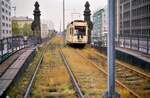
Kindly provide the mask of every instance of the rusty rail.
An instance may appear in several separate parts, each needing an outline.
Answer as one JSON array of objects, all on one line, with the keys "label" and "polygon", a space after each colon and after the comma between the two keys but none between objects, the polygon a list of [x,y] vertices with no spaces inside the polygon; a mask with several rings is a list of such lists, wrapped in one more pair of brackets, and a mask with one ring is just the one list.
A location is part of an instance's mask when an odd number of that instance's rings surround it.
[{"label": "rusty rail", "polygon": [[[128,90],[126,91],[128,91],[134,96],[137,98],[143,98],[141,97],[136,93],[125,85],[118,80],[115,80],[116,83],[122,87],[126,89]],[[95,67],[106,75],[108,75],[108,74],[105,70],[101,68],[96,64],[92,61],[88,59],[82,55],[77,51],[75,52],[77,53],[83,58],[90,63],[95,66]]]},{"label": "rusty rail", "polygon": [[69,63],[68,63],[66,58],[63,53],[61,49],[60,48],[60,53],[65,64],[67,69],[70,76],[70,78],[72,82],[77,94],[79,98],[84,98],[84,96],[79,86],[79,84],[76,79],[70,67]]}]

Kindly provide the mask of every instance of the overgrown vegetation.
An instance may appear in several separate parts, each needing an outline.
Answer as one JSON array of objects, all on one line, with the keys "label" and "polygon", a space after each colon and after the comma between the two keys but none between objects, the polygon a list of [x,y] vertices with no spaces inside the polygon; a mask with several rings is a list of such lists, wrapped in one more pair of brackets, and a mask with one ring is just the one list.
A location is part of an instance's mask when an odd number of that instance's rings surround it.
[{"label": "overgrown vegetation", "polygon": [[15,83],[15,84],[11,86],[7,93],[7,95],[11,98],[23,98],[24,95],[28,86],[30,80],[33,74],[38,63],[41,56],[43,50],[46,46],[44,43],[43,47],[41,47],[37,48],[35,57],[34,58],[32,63],[30,64],[29,65],[25,71],[25,72],[22,73],[20,77]]},{"label": "overgrown vegetation", "polygon": [[35,83],[33,89],[32,88],[31,98],[46,98],[44,97],[53,98],[60,98],[58,97],[65,98],[76,98],[75,92],[70,81],[69,76],[66,69],[64,64],[59,53],[59,48],[62,44],[62,42],[63,42],[61,37],[55,37],[51,42],[48,49],[44,55],[43,63],[42,64],[37,75]]},{"label": "overgrown vegetation", "polygon": [[79,55],[78,56],[78,52],[77,54],[74,49],[69,48],[65,48],[64,50],[63,48],[63,51],[68,60],[72,70],[78,81],[82,91],[84,93],[85,97],[89,98],[93,97],[95,98],[99,98],[102,93],[106,90],[106,78],[104,74],[100,73],[100,71],[93,66],[84,59]]},{"label": "overgrown vegetation", "polygon": [[[105,55],[103,55],[94,49],[92,48],[85,48],[87,49],[79,50],[78,51],[79,53],[88,59],[89,59],[94,62],[96,63],[94,64],[96,64],[101,68],[107,71],[107,59],[103,56]],[[116,88],[119,93],[120,94],[122,98],[136,98],[131,94],[124,88],[119,85],[117,85]]]},{"label": "overgrown vegetation", "polygon": [[31,35],[32,31],[31,28],[31,24],[27,24],[26,22],[23,26],[21,26],[16,22],[12,21],[12,28],[13,36],[19,36],[20,35],[27,36]]}]

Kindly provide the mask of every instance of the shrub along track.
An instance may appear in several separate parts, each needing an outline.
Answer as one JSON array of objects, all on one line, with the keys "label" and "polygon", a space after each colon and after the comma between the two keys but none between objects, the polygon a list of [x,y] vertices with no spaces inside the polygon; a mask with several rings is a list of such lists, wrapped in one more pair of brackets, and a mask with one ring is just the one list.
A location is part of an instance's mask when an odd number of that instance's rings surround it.
[{"label": "shrub along track", "polygon": [[[119,61],[116,61],[116,73],[117,81],[121,84],[131,93],[135,96],[139,98],[149,98],[150,96],[150,77],[149,75],[142,72],[134,68],[129,65]],[[77,50],[76,52],[78,51],[79,53],[87,59],[88,59],[92,62],[94,63],[100,68],[105,69],[103,70],[107,71],[106,56],[103,55],[99,53],[93,49],[84,49],[82,50]]]}]

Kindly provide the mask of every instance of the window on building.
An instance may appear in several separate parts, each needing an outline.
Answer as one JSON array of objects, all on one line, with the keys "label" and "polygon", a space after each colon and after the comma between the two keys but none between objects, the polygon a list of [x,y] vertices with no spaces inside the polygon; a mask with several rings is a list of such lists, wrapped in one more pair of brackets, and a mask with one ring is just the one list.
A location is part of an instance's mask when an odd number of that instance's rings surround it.
[{"label": "window on building", "polygon": [[8,6],[9,5],[5,4],[5,7],[8,8]]},{"label": "window on building", "polygon": [[4,5],[4,1],[2,1],[2,5]]},{"label": "window on building", "polygon": [[10,5],[9,8],[10,9],[11,9]]},{"label": "window on building", "polygon": [[2,10],[3,14],[5,11],[3,7]]},{"label": "window on building", "polygon": [[8,34],[8,30],[6,30],[7,35]]},{"label": "window on building", "polygon": [[8,11],[6,9],[6,14],[8,14]]},{"label": "window on building", "polygon": [[6,22],[6,27],[8,27],[8,24]]},{"label": "window on building", "polygon": [[2,14],[2,19],[5,20],[5,16],[3,15]]},{"label": "window on building", "polygon": [[7,22],[8,21],[8,17],[6,17]]},{"label": "window on building", "polygon": [[5,26],[5,23],[2,23],[3,26]]}]

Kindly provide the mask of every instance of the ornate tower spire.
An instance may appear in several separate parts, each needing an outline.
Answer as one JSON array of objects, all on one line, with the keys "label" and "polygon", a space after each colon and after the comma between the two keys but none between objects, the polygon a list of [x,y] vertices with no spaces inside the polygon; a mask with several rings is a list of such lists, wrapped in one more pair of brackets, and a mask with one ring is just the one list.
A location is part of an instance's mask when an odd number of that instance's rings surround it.
[{"label": "ornate tower spire", "polygon": [[91,14],[91,10],[89,9],[90,5],[88,1],[87,1],[85,5],[84,15],[84,19],[85,21],[89,21],[90,19]]},{"label": "ornate tower spire", "polygon": [[92,43],[91,42],[91,31],[93,27],[93,25],[90,17],[91,15],[90,5],[88,1],[87,1],[85,5],[84,16],[84,20],[87,21],[88,25],[88,44]]},{"label": "ornate tower spire", "polygon": [[33,20],[32,26],[33,36],[37,38],[37,43],[41,43],[41,25],[40,20],[41,12],[39,8],[40,6],[38,2],[36,0],[34,7],[35,5],[35,8],[33,12],[34,12],[33,16],[34,14],[34,22]]},{"label": "ornate tower spire", "polygon": [[34,12],[33,10],[34,14],[32,15],[37,16],[41,16],[39,8],[40,6],[38,2],[36,1],[34,5],[35,7]]}]

